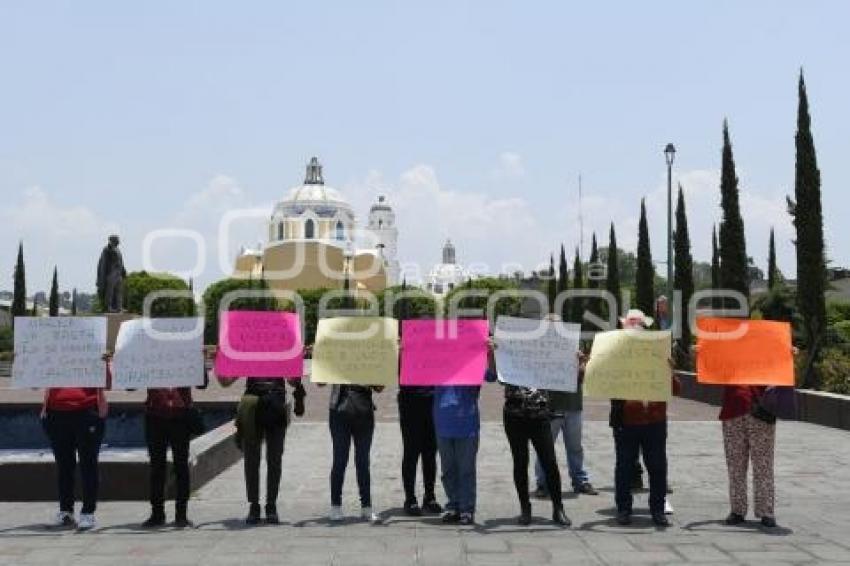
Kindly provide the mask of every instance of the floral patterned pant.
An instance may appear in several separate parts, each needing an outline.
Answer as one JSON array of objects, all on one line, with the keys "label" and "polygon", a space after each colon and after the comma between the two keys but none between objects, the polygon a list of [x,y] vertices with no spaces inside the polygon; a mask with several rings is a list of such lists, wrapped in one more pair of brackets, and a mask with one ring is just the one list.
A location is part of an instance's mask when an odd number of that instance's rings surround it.
[{"label": "floral patterned pant", "polygon": [[774,517],[774,466],[775,424],[769,424],[748,414],[743,416],[723,421],[722,426],[728,474],[731,511],[742,516],[746,516],[748,507],[747,478],[748,462],[752,460],[755,516],[759,518],[764,517]]}]

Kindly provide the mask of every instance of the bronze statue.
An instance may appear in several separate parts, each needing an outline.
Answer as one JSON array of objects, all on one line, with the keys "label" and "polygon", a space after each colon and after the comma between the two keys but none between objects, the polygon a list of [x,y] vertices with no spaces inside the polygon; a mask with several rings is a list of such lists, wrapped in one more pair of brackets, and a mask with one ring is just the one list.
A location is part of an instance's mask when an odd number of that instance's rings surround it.
[{"label": "bronze statue", "polygon": [[98,263],[97,284],[98,296],[105,312],[115,313],[122,311],[123,303],[123,291],[124,279],[127,274],[124,267],[122,255],[118,247],[120,242],[118,235],[111,235],[108,239],[108,244],[104,247]]}]

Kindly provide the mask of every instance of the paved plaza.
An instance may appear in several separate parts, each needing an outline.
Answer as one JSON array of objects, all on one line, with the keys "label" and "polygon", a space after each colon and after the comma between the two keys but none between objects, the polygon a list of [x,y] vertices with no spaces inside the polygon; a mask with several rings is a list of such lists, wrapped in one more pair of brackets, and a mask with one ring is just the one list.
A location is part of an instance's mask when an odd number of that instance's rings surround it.
[{"label": "paved plaza", "polygon": [[[621,527],[614,523],[612,484],[613,444],[601,405],[589,407],[588,415],[595,419],[585,423],[586,455],[592,480],[602,493],[598,496],[566,497],[566,509],[574,524],[570,530],[551,525],[549,502],[534,502],[535,523],[527,529],[514,524],[518,508],[511,477],[511,458],[501,425],[496,419],[495,403],[487,402],[479,459],[478,524],[474,527],[442,526],[436,518],[410,519],[401,514],[400,433],[391,419],[392,396],[382,399],[384,419],[377,427],[372,461],[373,497],[385,523],[375,527],[356,520],[356,485],[352,469],[346,481],[345,508],[352,518],[340,526],[327,523],[330,440],[326,425],[316,419],[296,423],[288,434],[280,508],[283,525],[246,528],[241,519],[246,510],[241,463],[230,468],[194,495],[189,509],[197,529],[145,531],[137,527],[149,510],[144,502],[105,502],[98,509],[99,528],[91,533],[53,532],[42,526],[55,507],[47,503],[0,503],[0,564],[219,564],[274,563],[302,565],[508,564],[729,563],[801,564],[850,562],[850,437],[847,432],[800,423],[779,423],[777,453],[777,517],[781,527],[767,533],[753,522],[734,528],[721,524],[728,510],[720,430],[715,408],[676,399],[671,408],[671,418],[688,418],[671,422],[669,453],[675,512],[672,528],[659,532],[646,517],[638,517],[633,526]],[[636,513],[646,512],[646,494],[637,495]],[[563,466],[562,445],[558,453]]]}]

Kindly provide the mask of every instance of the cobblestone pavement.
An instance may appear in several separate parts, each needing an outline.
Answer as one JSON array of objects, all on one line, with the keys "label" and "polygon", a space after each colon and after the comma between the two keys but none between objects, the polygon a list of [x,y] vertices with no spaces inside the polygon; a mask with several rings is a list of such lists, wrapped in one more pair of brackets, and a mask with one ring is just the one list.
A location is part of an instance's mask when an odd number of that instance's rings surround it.
[{"label": "cobblestone pavement", "polygon": [[[716,421],[671,421],[669,453],[674,527],[657,531],[645,515],[626,528],[613,523],[613,443],[606,422],[594,421],[585,423],[586,457],[592,481],[603,491],[599,496],[567,496],[566,508],[575,525],[566,531],[551,525],[549,502],[534,502],[535,523],[527,528],[516,526],[517,503],[511,477],[511,460],[501,424],[492,420],[484,424],[479,458],[478,523],[475,527],[442,526],[435,518],[411,519],[401,515],[400,437],[396,423],[380,423],[376,432],[372,464],[374,501],[384,518],[383,526],[371,526],[356,520],[356,486],[352,469],[346,481],[345,506],[352,518],[339,526],[326,522],[330,444],[326,424],[298,421],[288,433],[280,508],[283,525],[246,528],[241,519],[246,510],[241,465],[233,466],[194,495],[189,510],[198,527],[192,530],[141,531],[137,526],[149,510],[143,502],[104,502],[98,511],[99,528],[91,533],[53,532],[42,525],[55,508],[47,503],[0,503],[0,564],[230,564],[257,563],[365,565],[444,564],[534,564],[729,563],[805,564],[850,562],[850,437],[846,432],[800,423],[779,423],[777,457],[777,517],[781,527],[768,533],[752,522],[737,528],[721,524],[728,510],[720,428]],[[646,494],[637,495],[636,512],[646,513]],[[558,454],[563,466],[562,445]],[[680,400],[670,410],[676,413]]]}]

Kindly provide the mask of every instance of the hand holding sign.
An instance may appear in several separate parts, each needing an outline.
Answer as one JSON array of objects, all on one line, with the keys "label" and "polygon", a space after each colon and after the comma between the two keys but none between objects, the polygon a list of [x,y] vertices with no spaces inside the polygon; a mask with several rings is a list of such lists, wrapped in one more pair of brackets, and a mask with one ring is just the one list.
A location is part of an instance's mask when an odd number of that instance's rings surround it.
[{"label": "hand holding sign", "polygon": [[221,314],[219,341],[215,364],[216,375],[223,377],[293,378],[300,378],[303,373],[303,348],[300,319],[297,313],[269,311],[229,311]]},{"label": "hand holding sign", "polygon": [[795,382],[790,324],[776,321],[706,318],[697,318],[698,337],[697,350],[697,378],[700,383],[730,385],[770,385],[793,386]]},{"label": "hand holding sign", "polygon": [[669,365],[671,345],[671,333],[667,331],[616,330],[596,334],[585,374],[585,396],[596,398],[663,402],[671,399],[671,369]]},{"label": "hand holding sign", "polygon": [[581,325],[549,320],[539,320],[500,316],[497,320],[495,332],[495,357],[499,380],[513,385],[567,392],[576,392],[578,387],[577,379],[579,358],[578,351]]},{"label": "hand holding sign", "polygon": [[481,320],[407,320],[402,323],[402,356],[401,385],[479,385],[483,382],[488,356],[488,320]]}]

